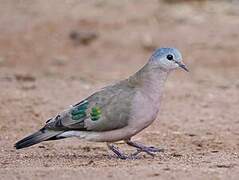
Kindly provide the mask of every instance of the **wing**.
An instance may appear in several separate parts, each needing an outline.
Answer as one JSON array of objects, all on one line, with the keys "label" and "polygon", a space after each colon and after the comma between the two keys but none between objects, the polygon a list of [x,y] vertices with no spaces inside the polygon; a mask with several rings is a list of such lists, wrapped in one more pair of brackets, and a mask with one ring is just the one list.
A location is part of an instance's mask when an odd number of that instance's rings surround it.
[{"label": "wing", "polygon": [[122,128],[122,127],[127,126],[130,116],[132,101],[135,94],[135,90],[132,86],[128,86],[124,81],[113,86],[109,86],[105,88],[100,91],[95,93],[86,99],[74,105],[70,108],[57,115],[56,117],[48,121],[44,128],[55,130],[62,130],[66,131],[68,130],[91,131],[105,131]]}]

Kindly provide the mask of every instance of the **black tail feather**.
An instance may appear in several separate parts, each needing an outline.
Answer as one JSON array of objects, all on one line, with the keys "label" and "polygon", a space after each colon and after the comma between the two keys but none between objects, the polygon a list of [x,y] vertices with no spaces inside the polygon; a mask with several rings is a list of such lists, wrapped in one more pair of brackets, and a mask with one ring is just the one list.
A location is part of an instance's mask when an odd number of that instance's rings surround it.
[{"label": "black tail feather", "polygon": [[18,149],[25,148],[31,146],[35,144],[37,144],[43,141],[49,140],[58,139],[55,137],[63,132],[59,131],[56,131],[44,130],[42,129],[38,131],[39,132],[33,133],[33,134],[26,137],[19,141],[15,144],[15,148]]}]

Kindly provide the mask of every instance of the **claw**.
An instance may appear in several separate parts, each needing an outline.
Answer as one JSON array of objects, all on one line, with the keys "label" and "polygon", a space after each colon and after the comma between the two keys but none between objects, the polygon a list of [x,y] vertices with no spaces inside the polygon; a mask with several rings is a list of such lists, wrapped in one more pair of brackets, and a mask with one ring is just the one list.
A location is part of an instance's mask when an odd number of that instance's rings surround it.
[{"label": "claw", "polygon": [[144,152],[148,154],[153,157],[155,156],[155,153],[160,152],[164,152],[164,149],[157,148],[152,146],[148,147],[141,144],[138,144],[129,140],[126,140],[128,141],[124,141],[129,145],[137,148],[137,151],[131,155],[136,156],[140,153],[143,152]]},{"label": "claw", "polygon": [[108,143],[107,144],[108,148],[112,151],[113,151],[116,156],[120,159],[125,160],[129,159],[132,160],[138,159],[137,155],[141,153],[142,152],[144,152],[153,157],[154,157],[157,152],[162,152],[165,150],[163,149],[157,148],[152,146],[148,147],[140,144],[138,144],[129,140],[124,142],[128,143],[127,144],[131,146],[136,147],[137,151],[131,154],[132,155],[127,155],[117,147],[112,144]]},{"label": "claw", "polygon": [[144,152],[148,154],[153,157],[156,155],[152,152],[148,150],[144,149],[137,149],[137,151],[131,155],[136,156],[142,152]]},{"label": "claw", "polygon": [[108,148],[114,152],[117,156],[119,158],[123,160],[128,159],[128,156],[123,153],[119,148],[111,144],[107,143]]},{"label": "claw", "polygon": [[148,147],[150,152],[164,152],[164,149],[160,148],[156,148],[156,147],[151,146],[149,147]]}]

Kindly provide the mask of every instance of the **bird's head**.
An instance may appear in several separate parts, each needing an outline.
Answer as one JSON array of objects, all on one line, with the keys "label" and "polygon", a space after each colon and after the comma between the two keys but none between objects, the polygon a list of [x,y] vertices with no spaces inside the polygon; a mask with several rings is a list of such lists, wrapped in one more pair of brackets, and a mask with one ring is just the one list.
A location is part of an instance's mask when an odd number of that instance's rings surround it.
[{"label": "bird's head", "polygon": [[149,61],[149,64],[153,66],[154,68],[158,68],[162,69],[166,71],[170,71],[180,67],[181,68],[185,70],[185,71],[189,71],[185,64],[184,64],[182,60],[182,56],[179,50],[175,48],[159,48],[161,49],[157,49],[152,55]]}]

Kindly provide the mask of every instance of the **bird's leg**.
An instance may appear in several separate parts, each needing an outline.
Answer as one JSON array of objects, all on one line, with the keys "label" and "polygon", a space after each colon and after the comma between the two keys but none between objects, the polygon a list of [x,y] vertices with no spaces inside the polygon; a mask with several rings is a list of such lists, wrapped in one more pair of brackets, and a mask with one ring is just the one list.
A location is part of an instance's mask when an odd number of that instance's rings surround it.
[{"label": "bird's leg", "polygon": [[120,149],[112,144],[108,143],[107,144],[108,148],[116,154],[118,158],[119,157],[121,159],[126,159],[129,157],[123,153]]},{"label": "bird's leg", "polygon": [[147,147],[147,146],[140,144],[137,143],[132,141],[129,139],[124,141],[127,143],[125,144],[129,144],[127,145],[137,148],[137,151],[131,155],[134,156],[135,156],[142,152],[144,152],[152,156],[156,155],[154,153],[158,152],[162,152],[165,150],[161,149],[151,146]]}]

